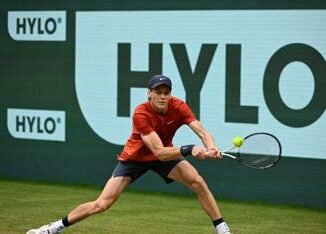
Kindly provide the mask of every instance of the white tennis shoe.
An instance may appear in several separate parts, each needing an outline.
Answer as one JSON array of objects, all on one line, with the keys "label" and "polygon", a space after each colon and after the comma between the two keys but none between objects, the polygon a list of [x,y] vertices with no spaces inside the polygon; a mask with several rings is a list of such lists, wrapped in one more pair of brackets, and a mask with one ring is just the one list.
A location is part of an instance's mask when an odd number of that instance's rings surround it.
[{"label": "white tennis shoe", "polygon": [[220,223],[220,224],[216,226],[216,233],[219,234],[232,234],[230,231],[229,227],[228,226],[225,222],[224,222]]},{"label": "white tennis shoe", "polygon": [[25,233],[28,234],[56,234],[60,232],[62,230],[57,230],[51,223],[46,225],[45,225],[37,229],[32,229]]}]

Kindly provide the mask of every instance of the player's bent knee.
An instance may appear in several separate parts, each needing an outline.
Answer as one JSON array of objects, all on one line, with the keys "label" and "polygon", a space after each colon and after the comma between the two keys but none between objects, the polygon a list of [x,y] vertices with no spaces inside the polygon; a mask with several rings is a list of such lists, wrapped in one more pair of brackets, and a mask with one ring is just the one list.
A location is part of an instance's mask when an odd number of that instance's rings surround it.
[{"label": "player's bent knee", "polygon": [[191,183],[190,188],[191,186],[192,192],[193,190],[196,194],[200,194],[205,192],[207,188],[206,184],[204,180],[201,176],[199,176],[199,175],[195,177]]},{"label": "player's bent knee", "polygon": [[95,201],[95,213],[101,213],[105,211],[110,208],[114,201],[114,199],[109,199],[107,200],[99,200]]}]

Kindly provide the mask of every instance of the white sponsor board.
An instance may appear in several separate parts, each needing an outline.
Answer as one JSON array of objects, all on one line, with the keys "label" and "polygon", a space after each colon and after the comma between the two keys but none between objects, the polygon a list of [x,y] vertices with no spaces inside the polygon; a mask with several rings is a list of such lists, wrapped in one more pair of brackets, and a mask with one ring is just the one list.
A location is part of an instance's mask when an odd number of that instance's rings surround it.
[{"label": "white sponsor board", "polygon": [[8,108],[7,111],[7,126],[10,133],[14,138],[25,139],[45,140],[52,141],[65,141],[65,111],[41,110],[22,109],[12,108]]},{"label": "white sponsor board", "polygon": [[66,41],[66,11],[8,11],[8,31],[10,35],[14,40],[33,41]]},{"label": "white sponsor board", "polygon": [[[325,28],[326,10],[257,10],[217,11],[168,11],[76,12],[76,60],[75,77],[77,97],[82,112],[91,128],[101,137],[111,143],[123,145],[129,136],[132,128],[130,117],[121,117],[117,115],[118,43],[131,43],[131,71],[148,71],[148,52],[150,43],[163,44],[162,73],[171,78],[173,82],[173,95],[186,99],[185,90],[170,45],[172,43],[185,43],[192,69],[195,67],[202,44],[218,44],[200,94],[200,114],[202,123],[214,136],[221,149],[230,146],[233,137],[237,135],[244,136],[254,132],[263,131],[270,132],[278,136],[283,145],[284,156],[293,156],[326,159],[326,154],[322,154],[326,137],[326,117],[324,112],[317,120],[306,126],[292,127],[282,123],[275,118],[267,106],[263,91],[263,79],[266,66],[275,52],[286,45],[300,43],[310,46],[325,58],[326,52],[326,33]],[[258,106],[258,123],[225,122],[225,85],[226,47],[231,44],[241,44],[241,105]],[[285,104],[293,109],[303,109],[312,98],[315,87],[314,77],[310,68],[305,63],[295,62],[286,66],[281,75],[279,85],[279,92]],[[137,104],[147,100],[147,88],[132,88],[130,92],[131,114]],[[178,131],[174,144],[179,145],[201,142],[186,128]]]}]

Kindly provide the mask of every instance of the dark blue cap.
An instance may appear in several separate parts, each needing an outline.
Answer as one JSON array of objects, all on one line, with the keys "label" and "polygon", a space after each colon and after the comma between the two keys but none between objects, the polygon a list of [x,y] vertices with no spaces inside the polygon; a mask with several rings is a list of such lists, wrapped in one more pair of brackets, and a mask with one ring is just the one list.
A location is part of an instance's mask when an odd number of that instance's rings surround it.
[{"label": "dark blue cap", "polygon": [[150,79],[148,87],[151,89],[156,87],[160,85],[164,85],[168,86],[171,90],[172,88],[172,84],[171,80],[167,77],[163,75],[156,75],[154,76]]}]

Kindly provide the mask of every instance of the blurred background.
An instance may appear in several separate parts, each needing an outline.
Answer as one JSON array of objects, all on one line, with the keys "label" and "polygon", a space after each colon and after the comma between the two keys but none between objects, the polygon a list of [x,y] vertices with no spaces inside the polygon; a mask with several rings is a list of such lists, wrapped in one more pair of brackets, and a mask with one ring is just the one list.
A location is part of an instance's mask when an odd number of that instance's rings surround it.
[{"label": "blurred background", "polygon": [[[283,147],[283,157],[281,162],[271,170],[257,171],[242,166],[236,162],[227,159],[220,161],[191,161],[203,176],[217,197],[226,199],[326,207],[326,155],[324,151],[326,136],[326,60],[326,3],[322,1],[215,1],[100,1],[0,1],[0,176],[4,178],[103,186],[115,167],[116,159],[131,132],[131,118],[134,107],[147,100],[147,83],[154,74],[164,74],[173,80],[173,94],[185,100],[208,131],[212,133],[221,149],[228,148],[232,143],[232,137],[239,135],[244,136],[258,131],[270,132],[279,138]],[[178,184],[164,185],[159,177],[152,173],[148,173],[130,187],[135,190],[159,191],[184,194],[190,192]],[[200,144],[198,138],[184,126],[177,133],[174,144],[179,145],[192,143]]]}]

